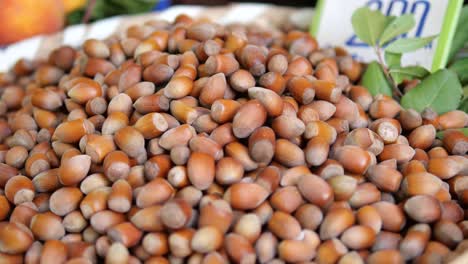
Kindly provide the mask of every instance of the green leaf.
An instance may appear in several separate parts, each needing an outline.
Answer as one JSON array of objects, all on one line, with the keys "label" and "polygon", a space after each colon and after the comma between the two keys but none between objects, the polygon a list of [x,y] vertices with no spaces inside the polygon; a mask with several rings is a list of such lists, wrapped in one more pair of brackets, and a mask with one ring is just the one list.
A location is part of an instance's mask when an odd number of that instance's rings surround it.
[{"label": "green leaf", "polygon": [[92,19],[95,20],[107,17],[124,14],[133,14],[147,12],[151,11],[158,1],[159,0],[96,0],[96,2],[92,14]]},{"label": "green leaf", "polygon": [[[436,137],[441,140],[443,140],[445,133],[448,130],[442,130],[444,131],[440,131],[436,133]],[[466,136],[468,136],[468,128],[461,128],[457,129],[449,129],[452,130],[457,130],[461,132]]]},{"label": "green leaf", "polygon": [[468,113],[468,98],[464,98],[462,102],[461,101],[459,108],[458,106],[458,110],[461,110]]},{"label": "green leaf", "polygon": [[467,5],[462,8],[462,10],[459,19],[456,31],[454,37],[452,41],[452,44],[449,55],[449,60],[452,60],[460,49],[464,47],[464,46],[468,40],[468,5]]},{"label": "green leaf", "polygon": [[459,106],[458,109],[468,113],[468,86],[464,86],[466,87],[463,87],[463,96],[462,101]]},{"label": "green leaf", "polygon": [[404,80],[411,80],[415,78],[417,79],[421,79],[425,77],[429,74],[429,71],[424,68],[420,66],[408,66],[406,67],[395,67],[390,69],[389,72],[392,77],[397,84],[399,84]]},{"label": "green leaf", "polygon": [[464,58],[454,62],[449,68],[449,69],[454,71],[458,76],[462,85],[468,84],[468,58]]},{"label": "green leaf", "polygon": [[400,53],[394,53],[386,51],[385,51],[384,55],[386,64],[390,68],[396,67],[400,67],[402,54]]},{"label": "green leaf", "polygon": [[73,11],[66,16],[66,19],[67,25],[71,25],[78,24],[82,23],[82,19],[85,13],[86,12],[82,9],[78,9],[78,10]]},{"label": "green leaf", "polygon": [[368,89],[370,93],[374,96],[380,94],[389,95],[387,96],[392,96],[392,89],[381,67],[378,63],[374,61],[369,64],[367,68],[362,77],[362,85]]},{"label": "green leaf", "polygon": [[415,21],[413,15],[412,15],[406,14],[408,15],[403,15],[392,20],[385,28],[381,36],[379,41],[379,45],[383,46],[394,38],[402,34],[406,33],[414,27],[415,23]]},{"label": "green leaf", "polygon": [[383,15],[380,11],[373,11],[367,7],[363,7],[358,9],[353,13],[352,18],[352,23],[353,29],[359,39],[372,46],[376,44],[383,31],[385,27],[388,22],[387,17]]},{"label": "green leaf", "polygon": [[438,36],[428,36],[430,37],[418,38],[405,38],[403,39],[401,38],[392,43],[388,46],[386,47],[386,51],[392,52],[395,53],[402,53],[414,51],[423,47],[430,43],[431,41],[437,37]]},{"label": "green leaf", "polygon": [[424,79],[422,82],[403,96],[400,103],[406,109],[412,108],[420,112],[429,107],[440,114],[456,109],[459,105],[462,93],[461,85],[455,73],[452,71],[446,69],[442,69]]}]

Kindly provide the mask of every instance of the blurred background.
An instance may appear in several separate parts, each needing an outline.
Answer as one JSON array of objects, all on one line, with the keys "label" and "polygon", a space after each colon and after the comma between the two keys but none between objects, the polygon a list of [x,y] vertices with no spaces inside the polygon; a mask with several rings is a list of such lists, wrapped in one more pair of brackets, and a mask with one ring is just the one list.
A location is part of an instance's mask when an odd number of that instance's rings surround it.
[{"label": "blurred background", "polygon": [[[250,0],[252,1],[234,1],[237,2],[250,2],[265,3],[269,3],[281,5],[292,6],[314,6],[316,2],[317,1],[311,0],[302,0],[294,1],[274,0],[266,1],[264,0],[254,1]],[[227,4],[233,1],[215,0],[202,0],[198,1],[194,0],[180,0],[178,1],[172,1],[176,4],[195,4],[210,5],[214,5]]]},{"label": "blurred background", "polygon": [[[0,0],[0,43],[0,48],[24,39],[41,34],[49,34],[62,30],[64,27],[76,24],[93,22],[102,19],[118,15],[127,15],[151,12],[152,11],[161,11],[173,5],[226,5],[234,1],[220,0]],[[300,7],[301,6],[315,6],[316,0],[292,0],[288,1],[274,0],[267,1],[263,0],[256,0],[244,1],[240,0],[234,2],[257,2]]]}]

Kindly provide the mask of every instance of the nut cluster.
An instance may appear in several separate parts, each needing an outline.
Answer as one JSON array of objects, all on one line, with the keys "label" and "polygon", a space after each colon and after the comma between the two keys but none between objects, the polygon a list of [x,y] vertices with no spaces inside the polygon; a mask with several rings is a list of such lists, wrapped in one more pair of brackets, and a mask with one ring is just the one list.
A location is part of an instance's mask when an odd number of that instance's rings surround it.
[{"label": "nut cluster", "polygon": [[[124,37],[113,36],[105,40],[88,39],[81,48],[61,47],[52,52],[47,61],[20,60],[9,72],[0,75],[0,263],[192,263],[337,263],[341,264],[380,263],[439,263],[468,248],[468,175],[468,137],[454,129],[468,126],[468,115],[460,110],[438,115],[429,109],[422,113],[402,109],[397,101],[387,96],[372,96],[364,87],[357,85],[364,67],[340,48],[321,49],[308,33],[295,30],[266,30],[244,25],[221,26],[212,22],[181,15],[174,22],[154,21],[128,28]],[[437,130],[446,130],[442,140],[436,139]],[[414,87],[414,82],[406,82],[405,90]]]}]

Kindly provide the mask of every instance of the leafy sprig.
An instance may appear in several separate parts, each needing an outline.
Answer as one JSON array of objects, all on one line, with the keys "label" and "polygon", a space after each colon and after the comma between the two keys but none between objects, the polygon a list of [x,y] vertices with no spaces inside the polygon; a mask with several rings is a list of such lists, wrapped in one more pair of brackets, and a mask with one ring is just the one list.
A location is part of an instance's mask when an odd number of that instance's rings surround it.
[{"label": "leafy sprig", "polygon": [[[411,52],[424,47],[433,41],[438,36],[431,36],[419,38],[399,38],[404,34],[408,33],[415,25],[415,21],[413,15],[404,15],[397,17],[384,15],[379,11],[370,10],[367,6],[356,10],[352,17],[352,25],[357,37],[372,47],[376,54],[378,61],[371,62],[366,69],[361,79],[362,85],[368,89],[372,95],[383,94],[400,98],[403,107],[422,111],[426,108],[430,108],[438,113],[442,113],[459,108],[462,91],[457,75],[465,77],[465,70],[468,65],[468,61],[452,65],[452,70],[443,69],[432,74],[424,68],[416,65],[406,66],[401,66],[401,59],[404,53]],[[398,86],[405,80],[413,79],[422,80],[418,85],[403,95]]]}]

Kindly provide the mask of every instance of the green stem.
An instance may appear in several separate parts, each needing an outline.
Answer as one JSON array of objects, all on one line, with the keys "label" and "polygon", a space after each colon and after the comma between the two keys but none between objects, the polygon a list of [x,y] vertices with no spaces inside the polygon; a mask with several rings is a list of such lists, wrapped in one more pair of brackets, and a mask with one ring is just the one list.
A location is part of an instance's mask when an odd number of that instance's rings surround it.
[{"label": "green stem", "polygon": [[374,46],[374,49],[376,53],[378,60],[379,63],[385,75],[391,84],[394,94],[397,98],[401,97],[403,95],[399,89],[398,88],[394,80],[386,67],[383,59],[381,50],[378,46]]}]

